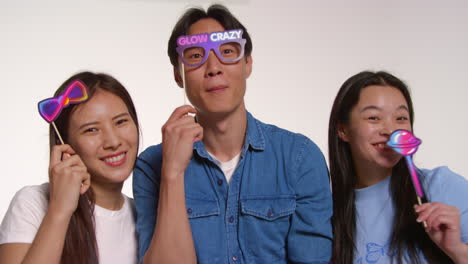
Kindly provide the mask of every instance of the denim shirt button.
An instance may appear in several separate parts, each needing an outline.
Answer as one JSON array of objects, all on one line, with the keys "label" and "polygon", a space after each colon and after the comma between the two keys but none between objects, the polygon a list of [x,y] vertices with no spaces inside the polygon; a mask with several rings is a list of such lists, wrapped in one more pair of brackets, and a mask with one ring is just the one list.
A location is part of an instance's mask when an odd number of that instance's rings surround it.
[{"label": "denim shirt button", "polygon": [[271,218],[272,217],[274,216],[273,210],[271,209],[270,208],[267,214],[267,216]]},{"label": "denim shirt button", "polygon": [[191,214],[192,213],[192,209],[190,208],[188,208],[187,211],[188,214]]},{"label": "denim shirt button", "polygon": [[228,218],[230,219],[228,221],[231,223],[235,222],[234,221],[234,217],[232,216]]},{"label": "denim shirt button", "polygon": [[218,179],[217,183],[220,187],[223,183],[224,182],[220,179]]},{"label": "denim shirt button", "polygon": [[233,256],[232,259],[233,261],[237,261],[238,259],[238,257],[237,256]]}]

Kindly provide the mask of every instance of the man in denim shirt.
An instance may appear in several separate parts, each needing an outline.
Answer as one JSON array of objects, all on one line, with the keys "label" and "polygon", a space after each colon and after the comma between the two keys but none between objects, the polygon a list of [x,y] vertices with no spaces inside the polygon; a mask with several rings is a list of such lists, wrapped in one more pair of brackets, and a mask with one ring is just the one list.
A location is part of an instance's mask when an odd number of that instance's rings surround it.
[{"label": "man in denim shirt", "polygon": [[[252,70],[252,42],[245,27],[223,6],[213,5],[206,11],[199,9],[190,9],[178,21],[169,40],[168,53],[174,68],[175,79],[179,86],[185,87],[188,98],[196,109],[186,106],[174,110],[180,117],[180,126],[165,124],[162,134],[179,133],[182,138],[189,138],[186,148],[172,151],[174,156],[180,155],[180,165],[170,165],[180,177],[185,193],[186,211],[192,232],[198,263],[217,264],[258,263],[263,264],[286,263],[328,263],[331,257],[332,235],[331,221],[332,205],[327,167],[321,151],[313,142],[304,136],[256,120],[245,108],[244,99],[246,81]],[[151,248],[158,210],[158,204],[165,195],[160,191],[165,180],[161,175],[163,164],[163,145],[148,147],[138,158],[133,176],[133,188],[137,214],[137,228],[140,260]],[[196,112],[196,119],[185,114],[189,112]],[[164,144],[164,152],[168,151],[169,145]],[[200,124],[203,132],[195,131]]]}]

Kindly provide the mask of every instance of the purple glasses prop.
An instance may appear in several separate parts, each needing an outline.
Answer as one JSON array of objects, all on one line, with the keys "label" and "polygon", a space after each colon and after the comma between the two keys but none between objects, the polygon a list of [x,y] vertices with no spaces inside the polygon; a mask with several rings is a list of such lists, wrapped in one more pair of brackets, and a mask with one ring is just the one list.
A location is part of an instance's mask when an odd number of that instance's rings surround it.
[{"label": "purple glasses prop", "polygon": [[85,84],[79,80],[74,80],[65,90],[65,92],[57,97],[48,98],[43,100],[38,103],[38,107],[39,113],[44,120],[52,124],[62,144],[65,144],[54,122],[61,112],[63,108],[67,107],[70,104],[77,104],[86,101],[88,98],[88,94],[87,89]]},{"label": "purple glasses prop", "polygon": [[390,138],[387,143],[388,146],[394,149],[398,153],[404,156],[411,175],[411,177],[416,193],[418,197],[418,203],[422,204],[420,201],[424,196],[424,192],[421,185],[415,166],[412,160],[412,155],[414,155],[422,141],[414,136],[410,131],[404,130],[396,130],[391,134]]},{"label": "purple glasses prop", "polygon": [[213,50],[218,58],[225,63],[233,63],[239,60],[243,57],[246,40],[242,38],[243,30],[241,29],[237,29],[233,30],[229,30],[225,31],[192,35],[180,36],[177,40],[177,46],[176,50],[184,64],[191,67],[196,67],[203,64],[207,59],[211,50]]}]

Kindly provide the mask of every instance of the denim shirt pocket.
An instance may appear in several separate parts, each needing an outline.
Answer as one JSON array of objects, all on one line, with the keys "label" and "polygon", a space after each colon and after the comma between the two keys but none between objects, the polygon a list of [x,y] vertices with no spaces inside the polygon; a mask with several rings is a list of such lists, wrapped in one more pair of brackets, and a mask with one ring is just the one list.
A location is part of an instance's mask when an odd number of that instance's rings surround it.
[{"label": "denim shirt pocket", "polygon": [[296,201],[294,196],[280,196],[276,197],[246,198],[241,201],[241,210],[242,214],[254,216],[267,221],[273,221],[277,219],[291,214],[295,211],[296,205]]},{"label": "denim shirt pocket", "polygon": [[242,237],[243,250],[249,259],[255,263],[272,263],[272,261],[285,260],[287,256],[285,247],[290,226],[290,216],[295,212],[296,206],[296,200],[294,195],[279,195],[275,196],[254,196],[246,197],[241,199],[241,216],[239,225],[240,237]]},{"label": "denim shirt pocket", "polygon": [[186,195],[186,199],[187,215],[189,219],[212,216],[215,215],[219,215],[219,210],[220,212],[219,206],[217,200],[213,199],[196,197],[190,195]]},{"label": "denim shirt pocket", "polygon": [[220,219],[220,208],[217,200],[212,198],[202,197],[198,195],[194,195],[186,194],[186,209],[190,224],[197,256],[198,263],[218,263],[221,259],[225,258],[225,254],[217,249],[222,241],[220,241],[221,236],[217,236],[217,234],[222,234],[222,222]]}]

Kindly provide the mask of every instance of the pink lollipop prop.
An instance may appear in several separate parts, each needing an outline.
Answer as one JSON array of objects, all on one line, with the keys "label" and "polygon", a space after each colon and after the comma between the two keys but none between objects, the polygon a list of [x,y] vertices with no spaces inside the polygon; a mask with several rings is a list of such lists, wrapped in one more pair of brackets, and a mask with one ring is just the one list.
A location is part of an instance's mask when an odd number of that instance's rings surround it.
[{"label": "pink lollipop prop", "polygon": [[421,144],[421,140],[415,137],[410,131],[404,130],[396,130],[391,134],[390,138],[387,143],[388,146],[394,149],[398,153],[404,156],[411,175],[411,177],[416,193],[418,197],[418,202],[421,203],[420,199],[424,197],[424,192],[421,185],[415,166],[412,160],[412,156],[416,153],[419,145]]},{"label": "pink lollipop prop", "polygon": [[[418,205],[422,204],[421,200],[424,196],[424,194],[416,169],[412,160],[412,155],[414,155],[418,149],[418,146],[423,142],[414,136],[410,131],[404,130],[396,130],[391,134],[390,138],[387,143],[388,146],[394,149],[398,153],[404,156],[411,175],[411,177],[417,196]],[[424,220],[423,224],[425,228],[427,228],[427,224]]]}]

